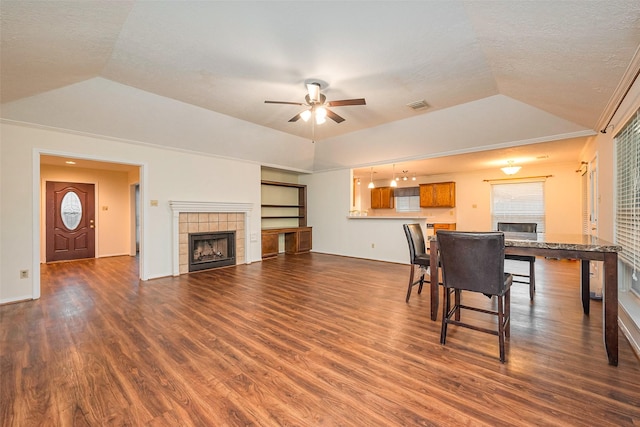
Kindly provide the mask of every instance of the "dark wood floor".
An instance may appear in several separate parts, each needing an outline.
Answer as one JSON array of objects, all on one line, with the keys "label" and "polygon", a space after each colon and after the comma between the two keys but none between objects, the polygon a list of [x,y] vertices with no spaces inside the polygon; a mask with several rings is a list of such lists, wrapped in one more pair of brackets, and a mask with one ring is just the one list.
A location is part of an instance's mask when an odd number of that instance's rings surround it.
[{"label": "dark wood floor", "polygon": [[[594,301],[589,318],[581,313],[578,262],[537,259],[538,293],[531,304],[526,285],[515,285],[512,297],[512,324],[506,364],[499,363],[497,337],[451,326],[446,347],[439,344],[440,322],[430,322],[428,291],[404,303],[409,266],[318,254],[278,257],[264,262],[139,283],[135,258],[120,257],[46,265],[42,268],[42,299],[0,307],[0,418],[5,426],[77,425],[326,426],[504,425],[611,426],[640,425],[640,363],[622,334],[618,367],[609,366],[603,346],[601,304]],[[488,306],[493,302],[481,295],[475,300]]]}]

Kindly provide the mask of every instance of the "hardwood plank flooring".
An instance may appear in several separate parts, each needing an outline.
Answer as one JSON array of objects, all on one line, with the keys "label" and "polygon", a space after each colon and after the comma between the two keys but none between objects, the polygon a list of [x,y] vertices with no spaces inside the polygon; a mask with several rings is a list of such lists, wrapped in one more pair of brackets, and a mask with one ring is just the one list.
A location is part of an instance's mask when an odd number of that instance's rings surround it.
[{"label": "hardwood plank flooring", "polygon": [[[410,266],[312,253],[294,256],[283,255],[258,263],[140,282],[135,258],[119,257],[42,265],[42,296],[39,300],[0,306],[0,419],[3,426],[141,425],[156,426],[448,426],[457,425],[490,426],[538,425],[561,426],[640,426],[640,362],[621,333],[619,367],[609,366],[602,343],[602,303],[593,301],[590,317],[583,315],[579,297],[579,262],[538,259],[536,300],[529,302],[527,285],[514,285],[512,292],[512,321],[506,364],[499,363],[497,337],[450,326],[446,346],[439,345],[440,322],[430,322],[428,289],[419,296],[414,289],[409,305],[404,300]],[[495,301],[467,293],[464,297],[491,308]]]}]

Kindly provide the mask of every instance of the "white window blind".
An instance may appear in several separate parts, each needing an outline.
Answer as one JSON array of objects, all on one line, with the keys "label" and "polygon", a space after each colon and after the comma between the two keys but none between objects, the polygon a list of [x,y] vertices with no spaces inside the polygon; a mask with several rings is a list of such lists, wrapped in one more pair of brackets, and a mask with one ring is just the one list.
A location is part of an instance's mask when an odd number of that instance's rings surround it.
[{"label": "white window blind", "polygon": [[633,277],[638,280],[632,280],[631,285],[633,289],[640,292],[640,272],[636,272],[640,267],[640,109],[615,138],[616,150],[616,207],[615,220],[616,230],[615,235],[616,243],[622,246],[622,252],[618,255],[622,261],[633,268]]},{"label": "white window blind", "polygon": [[417,212],[421,211],[420,202],[420,196],[404,196],[402,197],[396,197],[396,212]]},{"label": "white window blind", "polygon": [[533,222],[537,223],[537,230],[540,234],[545,232],[544,181],[537,181],[533,182],[492,184],[492,228],[496,231],[498,222]]}]

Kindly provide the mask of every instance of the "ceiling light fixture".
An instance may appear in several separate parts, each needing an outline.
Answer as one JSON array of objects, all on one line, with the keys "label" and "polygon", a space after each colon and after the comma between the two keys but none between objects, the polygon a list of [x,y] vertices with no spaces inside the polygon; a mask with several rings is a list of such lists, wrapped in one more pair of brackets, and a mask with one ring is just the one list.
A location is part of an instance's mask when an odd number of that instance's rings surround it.
[{"label": "ceiling light fixture", "polygon": [[416,175],[417,174],[413,173],[412,181],[416,181]]},{"label": "ceiling light fixture", "polygon": [[70,165],[74,165],[77,163],[74,161],[65,161],[65,163]]},{"label": "ceiling light fixture", "polygon": [[521,168],[521,166],[515,166],[513,161],[509,160],[508,162],[508,166],[501,168],[501,170],[507,175],[513,175],[517,173]]},{"label": "ceiling light fixture", "polygon": [[393,172],[392,181],[391,179],[390,186],[393,187],[397,187],[397,183],[395,177],[395,164],[393,164],[393,169],[392,167]]},{"label": "ceiling light fixture", "polygon": [[407,181],[408,179],[407,175],[408,171],[409,170],[403,170],[403,175],[402,179],[403,181]]},{"label": "ceiling light fixture", "polygon": [[368,184],[368,188],[371,189],[375,188],[375,186],[372,179],[373,173],[373,169],[371,166],[370,179],[370,183]]},{"label": "ceiling light fixture", "polygon": [[360,178],[357,178],[357,185],[360,185],[361,183]]}]

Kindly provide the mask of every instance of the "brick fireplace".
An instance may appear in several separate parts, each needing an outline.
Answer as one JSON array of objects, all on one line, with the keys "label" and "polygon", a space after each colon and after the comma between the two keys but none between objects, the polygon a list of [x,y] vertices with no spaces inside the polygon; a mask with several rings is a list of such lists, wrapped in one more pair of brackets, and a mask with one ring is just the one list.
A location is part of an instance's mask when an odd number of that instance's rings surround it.
[{"label": "brick fireplace", "polygon": [[235,231],[235,264],[250,263],[249,249],[250,235],[250,215],[252,208],[252,204],[248,203],[189,202],[170,201],[170,205],[173,213],[173,276],[189,273],[189,234],[200,233],[213,233],[229,231]]}]

